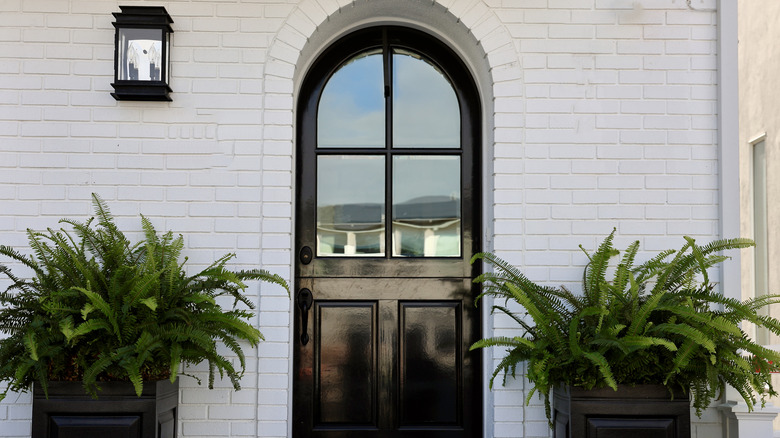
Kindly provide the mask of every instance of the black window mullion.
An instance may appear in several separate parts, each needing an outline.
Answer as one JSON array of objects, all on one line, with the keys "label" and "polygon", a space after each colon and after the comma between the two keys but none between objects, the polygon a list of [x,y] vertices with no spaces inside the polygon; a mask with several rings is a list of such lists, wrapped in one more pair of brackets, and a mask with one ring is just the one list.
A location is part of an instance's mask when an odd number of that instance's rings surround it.
[{"label": "black window mullion", "polygon": [[385,100],[385,149],[386,157],[385,164],[386,168],[385,172],[385,200],[386,214],[385,223],[385,258],[392,258],[392,213],[393,209],[392,184],[393,180],[392,173],[393,117],[393,101],[392,97],[393,93],[392,86],[393,81],[392,74],[392,52],[389,44],[388,29],[384,28],[382,33],[383,41],[384,90]]},{"label": "black window mullion", "polygon": [[[312,80],[305,83],[301,93],[301,117],[311,121],[299,134],[299,145],[313,149],[313,157],[302,154],[301,162],[306,160],[310,176],[317,180],[316,156],[341,155],[354,156],[381,155],[385,157],[384,176],[385,215],[384,260],[393,259],[393,243],[394,185],[393,174],[395,165],[393,157],[400,155],[439,156],[460,156],[461,174],[461,254],[465,256],[472,252],[466,247],[477,239],[470,227],[478,218],[469,206],[475,200],[472,186],[476,181],[471,173],[479,171],[478,158],[471,150],[477,142],[478,126],[474,123],[478,118],[477,93],[467,71],[449,51],[447,47],[427,39],[410,29],[390,27],[362,30],[360,36],[352,37],[343,45],[329,49],[313,67]],[[383,146],[371,148],[353,147],[317,147],[316,140],[318,99],[329,79],[339,67],[367,50],[372,50],[374,54],[381,50],[382,68],[382,92],[385,99],[384,142]],[[460,147],[427,148],[417,145],[412,147],[394,148],[394,50],[401,50],[419,54],[424,57],[444,74],[455,90],[460,110]],[[316,184],[302,185],[301,196],[316,202]],[[309,224],[314,233],[316,224]]]}]

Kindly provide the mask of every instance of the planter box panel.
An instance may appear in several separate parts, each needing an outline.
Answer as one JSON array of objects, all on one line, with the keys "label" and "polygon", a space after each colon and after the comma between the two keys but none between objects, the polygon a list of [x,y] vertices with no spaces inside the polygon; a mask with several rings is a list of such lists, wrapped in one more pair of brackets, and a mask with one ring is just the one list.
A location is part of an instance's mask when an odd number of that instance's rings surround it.
[{"label": "planter box panel", "polygon": [[94,437],[129,438],[175,438],[178,400],[178,381],[172,384],[168,381],[146,382],[141,397],[137,397],[130,382],[105,382],[100,384],[99,398],[95,399],[84,393],[81,382],[50,382],[48,400],[39,385],[34,385],[32,433],[32,438],[90,438]]},{"label": "planter box panel", "polygon": [[587,436],[595,438],[624,438],[628,436],[635,438],[662,438],[675,437],[676,423],[672,418],[660,418],[656,419],[646,418],[588,418],[587,431]]},{"label": "planter box panel", "polygon": [[645,385],[636,387],[619,387],[617,392],[609,388],[588,391],[580,388],[558,388],[553,391],[554,411],[554,438],[613,438],[630,436],[634,438],[690,438],[690,402],[688,396],[677,392],[672,400],[667,388],[659,385]]},{"label": "planter box panel", "polygon": [[141,416],[99,416],[53,415],[49,417],[50,421],[50,425],[51,437],[62,438],[101,438],[105,437],[118,438],[141,438],[142,424]]}]

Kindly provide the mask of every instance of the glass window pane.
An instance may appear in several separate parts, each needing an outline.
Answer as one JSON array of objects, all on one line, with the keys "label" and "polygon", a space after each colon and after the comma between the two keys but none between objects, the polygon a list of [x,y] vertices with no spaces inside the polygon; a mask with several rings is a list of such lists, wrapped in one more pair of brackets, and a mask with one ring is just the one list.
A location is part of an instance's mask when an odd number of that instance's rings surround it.
[{"label": "glass window pane", "polygon": [[317,160],[317,256],[384,256],[385,228],[385,158],[380,156],[319,156]]},{"label": "glass window pane", "polygon": [[459,257],[461,253],[460,231],[461,227],[460,168],[460,156],[394,156],[393,163],[392,194],[393,198],[392,223],[392,256],[425,257]]},{"label": "glass window pane", "polygon": [[118,80],[161,81],[163,31],[159,29],[133,29],[119,28],[119,48],[120,52],[117,61]]},{"label": "glass window pane", "polygon": [[383,67],[381,51],[373,51],[359,55],[342,66],[328,81],[322,93],[318,108],[317,131],[317,145],[321,148],[382,148],[385,144],[385,110]]},{"label": "glass window pane", "polygon": [[418,55],[404,51],[395,51],[393,55],[393,147],[400,148],[460,148],[460,112],[458,100],[452,85],[439,69]]}]

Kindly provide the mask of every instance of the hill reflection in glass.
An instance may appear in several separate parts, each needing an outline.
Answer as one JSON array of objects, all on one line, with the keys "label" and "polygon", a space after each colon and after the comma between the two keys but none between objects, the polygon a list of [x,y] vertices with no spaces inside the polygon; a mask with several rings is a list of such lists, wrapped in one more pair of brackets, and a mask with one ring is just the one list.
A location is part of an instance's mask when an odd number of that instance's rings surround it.
[{"label": "hill reflection in glass", "polygon": [[[398,257],[460,257],[460,227],[461,211],[460,188],[460,158],[456,156],[426,156],[401,155],[393,157],[392,194],[392,255]],[[371,156],[328,155],[318,157],[317,196],[317,256],[385,256],[386,219],[385,215],[384,156]]]}]

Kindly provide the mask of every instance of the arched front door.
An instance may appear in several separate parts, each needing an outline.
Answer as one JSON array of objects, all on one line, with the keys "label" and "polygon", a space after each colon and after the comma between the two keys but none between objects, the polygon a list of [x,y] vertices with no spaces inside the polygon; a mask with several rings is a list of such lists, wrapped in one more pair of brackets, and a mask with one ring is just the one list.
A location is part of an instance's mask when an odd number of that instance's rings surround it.
[{"label": "arched front door", "polygon": [[295,303],[293,436],[298,437],[470,437],[481,435],[481,370],[479,353],[467,350],[480,334],[479,315],[474,306],[473,269],[469,260],[479,247],[479,161],[480,117],[476,87],[463,63],[452,50],[431,36],[409,28],[384,26],[360,30],[336,42],[316,60],[305,78],[298,103]]}]

